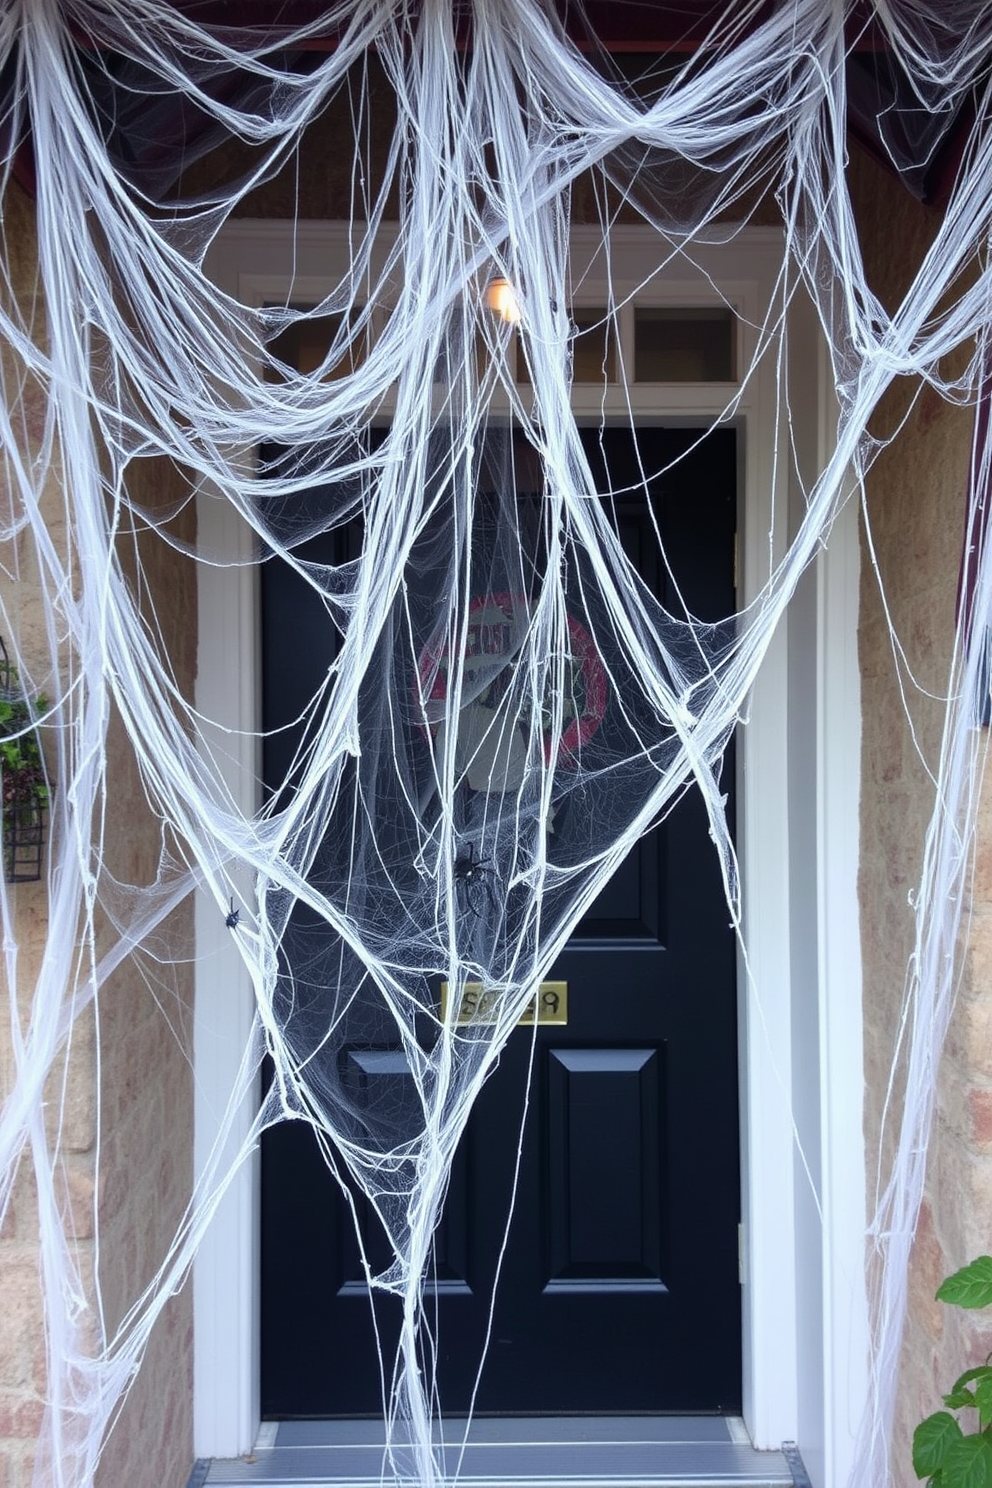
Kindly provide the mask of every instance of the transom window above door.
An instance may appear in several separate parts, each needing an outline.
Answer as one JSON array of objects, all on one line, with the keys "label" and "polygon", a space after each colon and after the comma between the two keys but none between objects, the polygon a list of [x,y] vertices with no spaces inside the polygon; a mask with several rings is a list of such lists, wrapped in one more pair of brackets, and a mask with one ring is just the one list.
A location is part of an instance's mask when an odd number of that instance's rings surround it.
[{"label": "transom window above door", "polygon": [[[572,383],[579,388],[664,385],[734,386],[740,380],[737,313],[728,304],[653,304],[630,301],[611,314],[605,305],[575,305],[572,310]],[[335,380],[354,371],[364,360],[370,340],[379,330],[388,310],[375,309],[355,339],[346,336],[343,316],[325,313],[293,324],[274,341],[272,349],[278,360],[298,371],[310,374],[328,359],[327,380]],[[526,386],[532,381],[523,339],[517,329],[512,330],[505,354],[516,384]],[[479,361],[492,353],[479,339]],[[342,347],[340,357],[331,354],[336,340]]]}]

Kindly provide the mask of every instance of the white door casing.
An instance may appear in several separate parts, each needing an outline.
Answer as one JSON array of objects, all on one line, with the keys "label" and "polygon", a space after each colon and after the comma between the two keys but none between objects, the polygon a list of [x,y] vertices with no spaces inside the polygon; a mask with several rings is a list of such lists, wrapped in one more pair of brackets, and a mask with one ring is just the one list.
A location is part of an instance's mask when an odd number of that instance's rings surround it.
[{"label": "white door casing", "polygon": [[[756,683],[739,750],[739,832],[747,961],[740,974],[744,1417],[756,1447],[798,1440],[817,1488],[836,1488],[845,1481],[867,1375],[864,1276],[864,1158],[860,1108],[847,1094],[862,1085],[861,992],[857,897],[860,701],[857,658],[858,533],[856,504],[848,502],[780,626]],[[235,1456],[251,1448],[258,1426],[258,1157],[239,1168],[201,1244],[195,1267],[195,1449],[198,1456]],[[229,505],[204,491],[199,501],[199,547],[209,562],[199,565],[197,706],[216,724],[207,741],[241,810],[258,806],[257,608],[252,533]],[[622,344],[631,345],[635,303],[700,306],[726,301],[739,313],[738,366],[748,366],[781,261],[781,233],[747,228],[728,241],[693,247],[694,264],[674,257],[659,273],[657,234],[634,226],[611,234],[609,267]],[[319,302],[346,264],[351,231],[347,223],[238,220],[227,225],[211,249],[207,269],[220,288],[247,304]],[[203,1172],[236,1078],[253,1010],[252,985],[215,905],[205,900],[197,909],[195,1171]],[[800,486],[774,448],[780,410],[772,355],[764,356],[738,395],[732,413],[740,433],[741,478],[739,603],[751,603],[786,548],[803,501]],[[798,298],[789,313],[791,432],[804,481],[824,465],[835,417],[828,359],[811,306]],[[705,423],[722,413],[734,389],[716,384],[634,385],[617,397],[616,413],[640,422]],[[587,305],[609,302],[599,230],[576,228],[572,237],[573,276]],[[573,401],[578,418],[610,417],[610,396],[600,387],[575,387]],[[227,1140],[232,1152],[250,1129],[255,1108],[246,1101]]]}]

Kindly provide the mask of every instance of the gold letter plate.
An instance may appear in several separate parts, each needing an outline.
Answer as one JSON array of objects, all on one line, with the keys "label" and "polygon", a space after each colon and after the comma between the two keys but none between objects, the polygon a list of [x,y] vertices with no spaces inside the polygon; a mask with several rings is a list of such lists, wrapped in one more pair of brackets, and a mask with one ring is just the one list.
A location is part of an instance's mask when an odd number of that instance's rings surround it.
[{"label": "gold letter plate", "polygon": [[[464,986],[456,1020],[457,1026],[473,1022],[491,1024],[496,1023],[500,994],[494,991],[486,991],[481,982],[467,982]],[[568,981],[545,981],[540,984],[537,999],[539,1025],[566,1025],[568,1020]],[[535,1014],[535,999],[531,999],[518,1020],[518,1026],[533,1026]],[[441,981],[441,1022],[446,1019],[448,1005],[449,985],[447,981]]]}]

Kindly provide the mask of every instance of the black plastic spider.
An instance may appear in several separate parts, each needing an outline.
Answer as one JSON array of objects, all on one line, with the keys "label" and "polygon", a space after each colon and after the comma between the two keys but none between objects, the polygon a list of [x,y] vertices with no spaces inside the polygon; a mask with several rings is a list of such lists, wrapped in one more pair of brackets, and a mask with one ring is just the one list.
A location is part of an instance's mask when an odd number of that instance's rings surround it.
[{"label": "black plastic spider", "polygon": [[477,919],[482,911],[477,896],[480,886],[487,887],[496,874],[494,866],[487,860],[483,861],[475,857],[475,845],[470,842],[466,851],[457,854],[452,869],[452,877],[455,887],[465,911],[471,912]]},{"label": "black plastic spider", "polygon": [[230,910],[225,919],[225,925],[232,930],[238,927],[240,920],[240,911],[235,908],[234,900],[232,896]]}]

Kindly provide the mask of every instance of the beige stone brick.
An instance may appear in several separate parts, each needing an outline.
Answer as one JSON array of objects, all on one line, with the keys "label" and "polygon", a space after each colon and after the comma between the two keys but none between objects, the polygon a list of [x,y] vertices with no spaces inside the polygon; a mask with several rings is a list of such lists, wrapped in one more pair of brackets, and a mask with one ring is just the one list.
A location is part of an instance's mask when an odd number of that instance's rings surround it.
[{"label": "beige stone brick", "polygon": [[0,1389],[32,1387],[34,1382],[32,1364],[35,1343],[42,1333],[42,1309],[37,1260],[20,1249],[11,1255],[9,1246],[0,1252]]},{"label": "beige stone brick", "polygon": [[14,1218],[16,1235],[19,1242],[37,1241],[38,1232],[38,1208],[37,1189],[32,1161],[29,1154],[24,1154],[21,1159],[11,1194],[11,1204]]},{"label": "beige stone brick", "polygon": [[46,1393],[48,1382],[48,1371],[47,1340],[43,1327],[39,1327],[37,1335],[33,1341],[31,1364],[31,1381],[33,1389],[40,1395]]},{"label": "beige stone brick", "polygon": [[938,1342],[942,1336],[944,1324],[944,1309],[934,1296],[947,1272],[943,1249],[934,1229],[932,1210],[925,1199],[919,1214],[911,1261],[909,1283],[909,1314],[933,1344]]},{"label": "beige stone brick", "polygon": [[971,1082],[966,1071],[955,1061],[945,1060],[941,1068],[938,1092],[938,1105],[940,1125],[946,1142],[956,1142],[969,1151],[982,1152],[988,1147],[989,1137],[986,1089]]},{"label": "beige stone brick", "polygon": [[963,963],[963,977],[965,990],[976,998],[985,993],[992,994],[992,913],[986,904],[976,902],[965,928],[965,949]]},{"label": "beige stone brick", "polygon": [[933,1164],[933,1205],[936,1222],[943,1242],[949,1268],[953,1270],[969,1261],[976,1255],[992,1251],[992,1156],[972,1153],[960,1141],[948,1140],[946,1132],[941,1132]]},{"label": "beige stone brick", "polygon": [[0,1392],[0,1440],[22,1439],[36,1441],[44,1421],[45,1405],[41,1399],[21,1394],[11,1394],[7,1392]]},{"label": "beige stone brick", "polygon": [[984,823],[979,826],[976,836],[973,871],[970,884],[971,897],[974,903],[984,905],[992,904],[992,833]]},{"label": "beige stone brick", "polygon": [[12,1488],[35,1488],[35,1466],[37,1454],[33,1450],[22,1448],[16,1455],[12,1454],[13,1474]]},{"label": "beige stone brick", "polygon": [[97,1205],[97,1184],[93,1159],[88,1154],[70,1156],[63,1165],[61,1176],[64,1184],[66,1221],[68,1234],[76,1240],[90,1239],[94,1236]]},{"label": "beige stone brick", "polygon": [[58,1139],[62,1150],[72,1152],[87,1152],[92,1149],[97,1137],[96,1034],[93,1007],[85,1008],[76,1021],[64,1059],[58,1063],[46,1087],[48,1127],[50,1140]]},{"label": "beige stone brick", "polygon": [[969,1118],[971,1143],[982,1152],[992,1151],[992,1089],[972,1086],[967,1089],[967,1106]]}]

